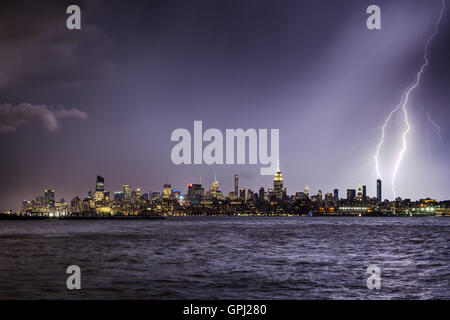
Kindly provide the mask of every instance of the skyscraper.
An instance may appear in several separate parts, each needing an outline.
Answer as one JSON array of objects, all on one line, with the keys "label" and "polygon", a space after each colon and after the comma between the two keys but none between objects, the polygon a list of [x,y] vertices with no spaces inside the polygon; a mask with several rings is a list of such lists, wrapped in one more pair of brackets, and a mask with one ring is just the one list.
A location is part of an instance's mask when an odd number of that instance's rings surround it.
[{"label": "skyscraper", "polygon": [[131,188],[128,184],[124,184],[123,187],[123,200],[126,201],[130,201],[131,199]]},{"label": "skyscraper", "polygon": [[94,196],[94,201],[99,202],[97,201],[102,201],[104,198],[104,178],[101,176],[97,176],[96,182],[96,186]]},{"label": "skyscraper", "polygon": [[241,188],[240,190],[239,197],[241,200],[245,200],[246,189],[245,188]]},{"label": "skyscraper", "polygon": [[356,190],[354,189],[347,189],[347,200],[349,201],[353,201],[355,199],[356,195]]},{"label": "skyscraper", "polygon": [[101,176],[97,176],[96,187],[96,192],[104,192],[104,178]]},{"label": "skyscraper", "polygon": [[382,200],[382,183],[381,179],[377,179],[377,200],[381,202]]},{"label": "skyscraper", "polygon": [[367,190],[366,185],[363,185],[362,190],[362,195],[363,201],[366,201],[367,199]]},{"label": "skyscraper", "polygon": [[238,181],[239,179],[237,174],[235,174],[234,177],[234,188],[235,196],[238,197],[239,195],[239,183]]},{"label": "skyscraper", "polygon": [[218,188],[219,184],[217,180],[215,180],[215,182],[214,180],[210,186],[210,195],[212,198],[216,198],[217,196]]},{"label": "skyscraper", "polygon": [[274,175],[274,187],[273,191],[275,196],[279,199],[281,199],[283,195],[283,176],[281,172],[279,166],[278,168]]},{"label": "skyscraper", "polygon": [[361,201],[362,201],[363,197],[362,188],[360,184],[358,187],[357,195],[356,196],[356,200]]},{"label": "skyscraper", "polygon": [[323,199],[323,195],[322,190],[319,189],[318,192],[317,196],[318,200],[318,201],[322,201]]},{"label": "skyscraper", "polygon": [[170,184],[164,184],[163,189],[163,199],[169,199],[171,196],[171,191],[172,189]]},{"label": "skyscraper", "polygon": [[188,192],[186,196],[187,203],[192,206],[193,205],[197,205],[202,199],[204,194],[204,190],[201,184],[189,184],[188,187]]},{"label": "skyscraper", "polygon": [[334,198],[335,200],[339,200],[339,193],[338,189],[334,189]]},{"label": "skyscraper", "polygon": [[55,204],[55,196],[54,191],[53,189],[49,189],[44,191],[44,203],[46,207],[54,208]]}]

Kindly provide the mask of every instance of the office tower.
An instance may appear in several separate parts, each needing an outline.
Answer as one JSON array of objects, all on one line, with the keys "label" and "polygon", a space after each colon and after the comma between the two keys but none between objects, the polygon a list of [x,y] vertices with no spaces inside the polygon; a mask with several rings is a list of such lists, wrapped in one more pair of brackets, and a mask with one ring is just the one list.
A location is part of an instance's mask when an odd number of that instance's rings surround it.
[{"label": "office tower", "polygon": [[335,200],[339,200],[339,193],[338,189],[334,189],[334,198]]},{"label": "office tower", "polygon": [[279,166],[276,172],[275,171],[273,182],[274,180],[274,186],[273,191],[275,196],[279,199],[281,199],[283,195],[283,176],[281,172]]},{"label": "office tower", "polygon": [[212,198],[216,198],[217,197],[218,187],[218,181],[214,181],[210,186],[210,195]]},{"label": "office tower", "polygon": [[171,192],[171,198],[176,200],[180,200],[180,197],[181,193],[180,189],[172,189]]},{"label": "office tower", "polygon": [[323,199],[323,195],[322,190],[318,190],[318,196],[317,194],[318,201],[322,201]]},{"label": "office tower", "polygon": [[356,200],[361,201],[362,201],[363,194],[362,193],[362,188],[360,184],[358,187],[357,197],[356,195]]},{"label": "office tower", "polygon": [[202,199],[204,194],[204,190],[201,184],[189,184],[188,187],[188,192],[186,196],[186,200],[189,205],[197,205]]},{"label": "office tower", "polygon": [[130,201],[131,199],[131,188],[128,184],[124,184],[123,187],[123,200],[126,201]]},{"label": "office tower", "polygon": [[367,199],[367,189],[365,185],[363,185],[362,190],[362,197],[363,201],[366,201]]},{"label": "office tower", "polygon": [[114,193],[114,201],[119,202],[117,201],[122,201],[123,199],[123,192],[121,191],[117,191],[115,192]]},{"label": "office tower", "polygon": [[241,188],[240,190],[239,197],[241,200],[245,200],[245,196],[246,190],[245,188]]},{"label": "office tower", "polygon": [[263,187],[262,186],[259,190],[259,200],[262,201],[264,200],[265,192]]},{"label": "office tower", "polygon": [[161,194],[158,192],[151,192],[151,200],[154,201],[159,200],[161,198]]},{"label": "office tower", "polygon": [[382,200],[382,183],[381,179],[377,179],[377,200],[381,202]]},{"label": "office tower", "polygon": [[239,186],[238,188],[239,184],[238,181],[239,179],[237,174],[235,174],[234,177],[234,192],[236,197],[238,196],[239,192]]},{"label": "office tower", "polygon": [[307,184],[305,184],[305,188],[304,192],[307,197],[309,197],[309,189]]},{"label": "office tower", "polygon": [[82,212],[82,204],[81,199],[77,196],[71,200],[71,204],[70,206],[72,213],[77,213],[77,214]]},{"label": "office tower", "polygon": [[254,193],[249,187],[247,194],[247,201],[250,201],[254,199]]},{"label": "office tower", "polygon": [[52,189],[47,189],[49,190],[44,190],[44,205],[47,207],[54,208],[55,204],[55,197],[54,190]]},{"label": "office tower", "polygon": [[96,185],[96,192],[104,192],[104,178],[101,176],[97,176]]},{"label": "office tower", "polygon": [[138,189],[137,187],[136,192],[136,199],[140,199],[142,195],[142,193],[139,187]]},{"label": "office tower", "polygon": [[96,182],[96,186],[94,196],[94,201],[97,202],[102,201],[104,198],[104,178],[101,176],[97,176]]},{"label": "office tower", "polygon": [[353,201],[355,199],[356,195],[356,190],[354,189],[347,189],[347,200],[349,201]]},{"label": "office tower", "polygon": [[164,184],[163,189],[163,199],[169,199],[171,195],[171,191],[172,189],[170,184]]}]

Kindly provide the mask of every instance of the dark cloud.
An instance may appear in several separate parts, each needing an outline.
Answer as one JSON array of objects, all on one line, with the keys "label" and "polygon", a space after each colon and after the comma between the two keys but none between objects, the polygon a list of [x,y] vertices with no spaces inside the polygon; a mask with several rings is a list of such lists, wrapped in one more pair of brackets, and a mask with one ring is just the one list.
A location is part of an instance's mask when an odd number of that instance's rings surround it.
[{"label": "dark cloud", "polygon": [[110,45],[110,37],[96,25],[90,22],[89,16],[97,11],[97,2],[79,2],[82,16],[82,30],[67,30],[66,25],[66,8],[70,3],[63,1],[46,3],[44,7],[41,3],[26,1],[12,4],[6,4],[0,12],[0,20],[2,24],[0,31],[0,41],[1,45],[0,56],[0,89],[22,88],[50,86],[72,85],[84,82],[90,82],[104,79],[112,75],[114,68],[114,63],[106,56]]},{"label": "dark cloud", "polygon": [[[46,117],[0,123],[2,133],[19,129],[13,134],[0,134],[0,145],[4,151],[0,160],[0,208],[16,208],[23,199],[30,199],[47,187],[56,188],[57,194],[69,199],[75,195],[84,196],[95,182],[95,176],[100,173],[107,178],[107,191],[120,190],[122,183],[156,191],[166,182],[181,188],[202,178],[209,185],[216,171],[222,192],[233,190],[233,174],[240,174],[240,186],[255,190],[273,185],[271,176],[259,176],[258,167],[230,166],[175,166],[170,161],[170,133],[177,128],[192,128],[193,120],[202,120],[206,128],[276,128],[280,130],[280,163],[289,195],[302,190],[307,181],[312,193],[320,189],[327,192],[339,187],[341,194],[348,188],[356,188],[359,183],[367,185],[369,194],[374,195],[376,190],[373,156],[380,136],[379,129],[407,86],[412,82],[423,60],[424,44],[434,28],[441,6],[440,0],[381,0],[376,3],[382,8],[382,30],[366,29],[366,7],[374,3],[369,0],[332,1],[294,0],[277,1],[271,0],[119,1],[47,0],[41,1],[1,0],[0,5],[0,101],[16,105],[25,102],[47,106],[81,106],[89,115],[89,121],[67,121],[57,134],[50,134],[38,126],[57,128],[66,113],[60,109],[47,107]],[[408,148],[398,175],[398,188],[400,196],[415,199],[426,196],[447,200],[450,186],[448,161],[450,129],[449,123],[450,77],[448,58],[450,26],[450,8],[447,4],[439,31],[429,48],[429,64],[423,75],[421,85],[412,94],[408,107],[412,128],[408,136]],[[401,144],[402,114],[398,112],[389,127],[380,159],[384,182],[383,189],[387,198],[392,198],[390,176]],[[441,145],[430,143],[427,155],[424,105],[441,129]],[[82,30],[72,31],[66,29],[66,7],[72,4],[80,5],[82,15]]]},{"label": "dark cloud", "polygon": [[57,108],[49,107],[45,105],[34,105],[27,103],[23,103],[13,106],[10,104],[0,104],[0,132],[8,132],[16,130],[16,127],[30,123],[37,123],[50,132],[57,130],[60,126],[60,119],[65,118],[72,118],[87,119],[87,114],[77,109],[72,109],[68,110],[61,107]]}]

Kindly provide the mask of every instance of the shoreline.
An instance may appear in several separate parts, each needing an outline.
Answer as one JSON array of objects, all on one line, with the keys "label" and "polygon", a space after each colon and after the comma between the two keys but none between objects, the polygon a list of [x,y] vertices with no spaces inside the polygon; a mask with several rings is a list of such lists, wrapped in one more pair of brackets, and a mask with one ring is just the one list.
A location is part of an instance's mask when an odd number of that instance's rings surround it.
[{"label": "shoreline", "polygon": [[362,218],[366,217],[375,218],[380,217],[393,218],[397,217],[406,218],[420,218],[443,217],[447,216],[425,215],[395,215],[391,214],[387,215],[381,214],[360,214],[362,215],[354,214],[323,214],[301,215],[254,215],[250,214],[244,215],[180,215],[154,216],[141,216],[137,215],[123,216],[118,215],[116,216],[63,216],[59,217],[37,216],[33,216],[0,214],[0,221],[25,221],[48,220],[160,220],[176,218],[199,217],[197,218],[215,217],[226,218],[233,217],[250,218],[254,217],[261,218],[278,218],[282,217],[291,218],[296,217],[298,218],[303,217],[308,218],[321,217],[340,218],[338,217],[357,218]]}]

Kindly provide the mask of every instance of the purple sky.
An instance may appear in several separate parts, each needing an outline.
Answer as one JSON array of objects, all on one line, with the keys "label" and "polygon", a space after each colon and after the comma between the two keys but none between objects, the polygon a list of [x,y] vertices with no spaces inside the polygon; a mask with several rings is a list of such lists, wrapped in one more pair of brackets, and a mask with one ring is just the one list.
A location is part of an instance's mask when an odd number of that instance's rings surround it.
[{"label": "purple sky", "polygon": [[[217,174],[221,190],[226,194],[233,189],[233,173],[239,173],[241,186],[253,189],[272,187],[272,177],[259,175],[260,165],[173,165],[170,158],[172,130],[184,127],[193,132],[193,120],[202,120],[204,129],[251,128],[280,129],[280,163],[288,193],[300,192],[308,182],[310,192],[339,190],[343,198],[347,188],[357,188],[358,184],[366,184],[369,195],[374,196],[376,175],[373,158],[383,121],[392,108],[399,103],[403,89],[411,83],[423,60],[423,48],[440,12],[441,1],[376,1],[382,11],[382,30],[371,31],[366,28],[366,9],[373,1],[218,1],[88,1],[39,1],[2,1],[0,8],[0,160],[0,209],[19,209],[22,199],[32,199],[46,188],[56,188],[56,198],[84,197],[94,188],[96,174],[104,175],[106,191],[115,192],[125,183],[144,190],[160,191],[166,181],[186,192],[186,186],[202,177],[203,183],[209,185]],[[447,7],[438,33],[429,49],[430,63],[423,76],[421,84],[411,96],[408,107],[412,129],[408,137],[408,148],[398,174],[397,191],[400,197],[416,199],[428,196],[441,200],[449,199],[450,77],[449,63],[450,11]],[[396,155],[401,145],[402,118],[398,114],[387,131],[386,144],[381,153],[380,160],[384,183],[384,198],[393,199],[390,180]],[[65,25],[67,5],[79,4],[82,11],[82,30],[69,32]],[[440,127],[440,131],[428,120],[425,110]]]}]

